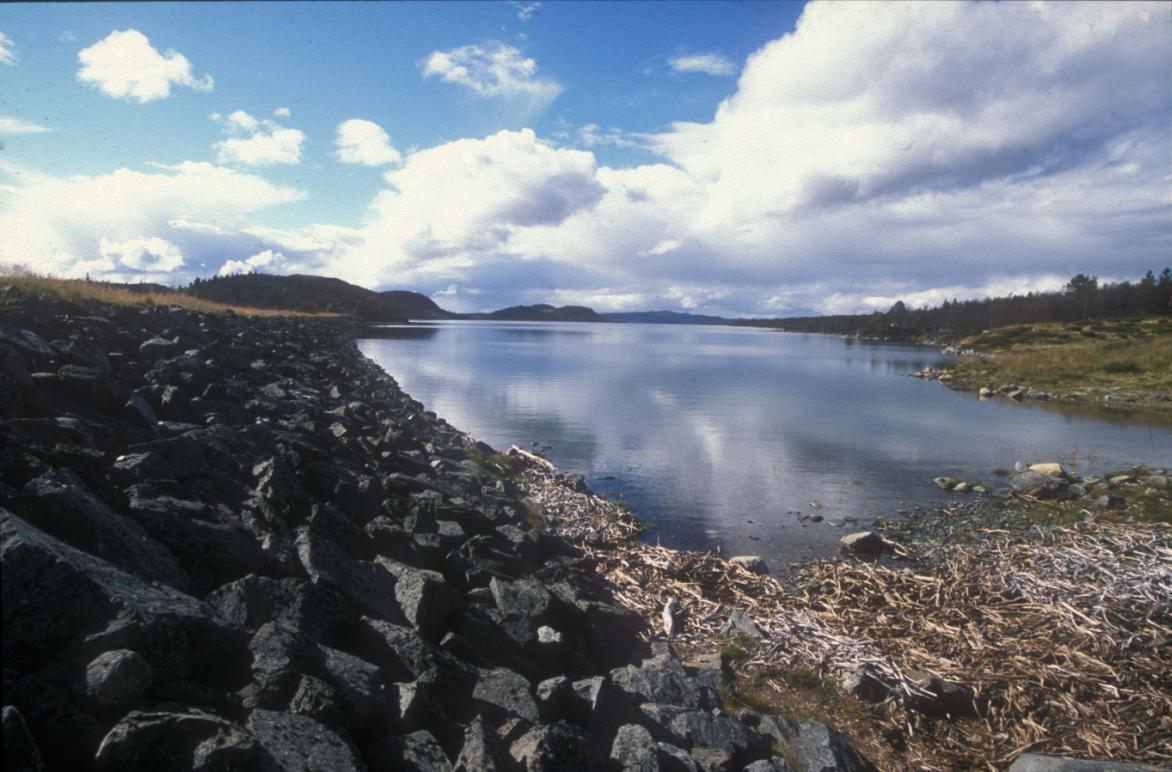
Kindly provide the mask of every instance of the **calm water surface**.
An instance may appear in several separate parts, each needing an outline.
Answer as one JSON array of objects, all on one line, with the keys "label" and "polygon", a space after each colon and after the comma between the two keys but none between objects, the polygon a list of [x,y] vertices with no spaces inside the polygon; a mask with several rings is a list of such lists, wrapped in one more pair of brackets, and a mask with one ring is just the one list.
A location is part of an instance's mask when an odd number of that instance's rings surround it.
[{"label": "calm water surface", "polygon": [[[907,375],[947,360],[930,349],[844,341],[834,336],[793,334],[715,326],[555,323],[445,322],[379,328],[359,345],[413,396],[457,427],[501,450],[513,444],[532,449],[535,442],[563,471],[582,473],[595,490],[627,502],[653,528],[647,537],[681,549],[720,549],[725,554],[761,554],[782,570],[785,563],[831,552],[844,532],[900,510],[945,499],[930,482],[940,473],[991,482],[993,468],[1011,467],[1015,461],[1059,460],[1081,471],[1102,471],[1114,465],[1141,463],[1164,466],[1172,462],[1172,429],[1046,406],[982,399]],[[825,522],[807,523],[799,516],[820,513]]]}]

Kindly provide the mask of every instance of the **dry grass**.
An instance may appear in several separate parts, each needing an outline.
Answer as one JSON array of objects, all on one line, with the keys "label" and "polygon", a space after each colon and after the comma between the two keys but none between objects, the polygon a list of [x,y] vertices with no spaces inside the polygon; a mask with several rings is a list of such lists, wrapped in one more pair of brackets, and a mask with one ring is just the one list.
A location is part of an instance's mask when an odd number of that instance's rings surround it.
[{"label": "dry grass", "polygon": [[1101,396],[1112,390],[1140,397],[1148,397],[1153,394],[1172,395],[1172,325],[1165,320],[1149,320],[1144,322],[1098,323],[1086,326],[1015,328],[992,332],[971,342],[979,348],[990,348],[1001,351],[988,359],[971,359],[958,362],[952,369],[955,383],[976,388],[986,385],[1012,383],[1022,386],[1057,392],[1082,392],[1091,397]]},{"label": "dry grass", "polygon": [[334,316],[334,314],[310,314],[292,311],[254,308],[214,302],[176,291],[135,290],[126,286],[78,279],[66,279],[6,269],[0,265],[0,287],[11,286],[24,294],[50,296],[80,305],[103,304],[124,307],[176,306],[200,313],[221,314],[228,312],[249,316]]}]

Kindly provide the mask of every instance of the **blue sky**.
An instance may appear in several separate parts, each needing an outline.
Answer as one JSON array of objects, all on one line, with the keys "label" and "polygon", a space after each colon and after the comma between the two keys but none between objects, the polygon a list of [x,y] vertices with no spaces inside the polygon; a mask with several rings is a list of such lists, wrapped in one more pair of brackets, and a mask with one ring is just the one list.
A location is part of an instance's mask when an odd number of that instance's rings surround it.
[{"label": "blue sky", "polygon": [[1076,271],[1129,279],[1164,264],[1172,250],[1172,137],[1172,17],[1169,4],[802,3],[479,2],[475,3],[36,4],[0,6],[0,229],[8,233],[0,260],[58,274],[185,283],[195,276],[242,270],[321,273],[373,287],[419,289],[458,311],[528,302],[585,303],[603,309],[663,308],[746,315],[867,310],[901,299],[927,304],[948,297],[1054,288]]}]

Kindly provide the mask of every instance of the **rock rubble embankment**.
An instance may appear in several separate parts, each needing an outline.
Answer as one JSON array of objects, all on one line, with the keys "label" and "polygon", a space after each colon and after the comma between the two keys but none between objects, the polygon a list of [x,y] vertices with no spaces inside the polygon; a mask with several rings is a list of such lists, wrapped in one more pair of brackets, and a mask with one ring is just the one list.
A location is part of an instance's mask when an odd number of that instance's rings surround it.
[{"label": "rock rubble embankment", "polygon": [[398,389],[393,380],[358,352],[347,320],[200,315],[177,308],[82,307],[0,291],[0,551],[2,562],[4,740],[6,768],[69,770],[255,769],[260,770],[721,770],[850,769],[867,767],[836,733],[817,723],[722,711],[719,669],[686,668],[665,644],[649,645],[642,619],[617,604],[589,558],[544,528],[492,462],[492,449],[462,434]]}]

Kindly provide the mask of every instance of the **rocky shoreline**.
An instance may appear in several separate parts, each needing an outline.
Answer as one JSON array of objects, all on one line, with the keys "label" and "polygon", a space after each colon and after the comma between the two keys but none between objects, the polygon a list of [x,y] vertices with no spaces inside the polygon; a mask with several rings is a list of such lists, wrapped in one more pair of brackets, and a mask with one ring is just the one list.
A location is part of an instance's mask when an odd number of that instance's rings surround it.
[{"label": "rocky shoreline", "polygon": [[[620,604],[590,554],[556,532],[514,481],[512,462],[428,412],[356,349],[350,320],[203,315],[179,308],[82,305],[0,289],[0,531],[5,769],[60,770],[736,770],[847,770],[871,767],[836,731],[818,722],[723,709],[720,662],[683,663],[637,614]],[[574,493],[581,480],[555,476],[557,489]]]}]

